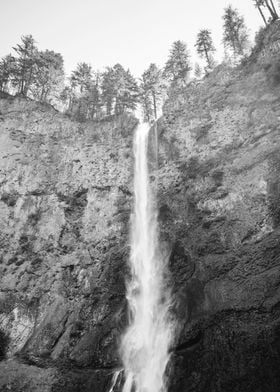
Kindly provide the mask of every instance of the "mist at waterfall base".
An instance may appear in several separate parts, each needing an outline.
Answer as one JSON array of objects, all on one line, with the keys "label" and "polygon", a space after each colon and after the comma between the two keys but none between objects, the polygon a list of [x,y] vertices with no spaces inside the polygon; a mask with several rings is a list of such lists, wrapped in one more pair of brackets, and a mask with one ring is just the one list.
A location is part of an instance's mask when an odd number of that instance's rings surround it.
[{"label": "mist at waterfall base", "polygon": [[123,362],[125,379],[123,388],[123,392],[165,392],[167,387],[165,372],[169,359],[169,349],[172,341],[173,331],[173,323],[170,317],[171,293],[167,286],[167,266],[168,258],[160,252],[157,217],[156,196],[150,181],[148,155],[149,125],[145,123],[140,123],[136,131],[134,142],[135,169],[134,174],[134,208],[131,227],[131,243],[130,266],[131,276],[127,286],[127,298],[129,310],[129,325],[122,339],[121,348],[121,357]]}]

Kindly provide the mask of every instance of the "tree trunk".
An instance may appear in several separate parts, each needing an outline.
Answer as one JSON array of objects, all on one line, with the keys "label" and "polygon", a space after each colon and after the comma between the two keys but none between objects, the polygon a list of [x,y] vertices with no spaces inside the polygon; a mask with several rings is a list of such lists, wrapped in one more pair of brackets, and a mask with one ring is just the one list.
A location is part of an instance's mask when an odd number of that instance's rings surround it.
[{"label": "tree trunk", "polygon": [[207,49],[206,48],[204,44],[204,51],[205,55],[208,65],[209,69],[211,66],[210,61]]},{"label": "tree trunk", "polygon": [[277,20],[279,17],[273,2],[273,0],[270,0],[271,5],[273,9],[274,13],[276,17]]},{"label": "tree trunk", "polygon": [[257,7],[261,15],[263,20],[264,20],[265,25],[267,26],[267,22],[264,15],[260,6],[258,5]]},{"label": "tree trunk", "polygon": [[155,122],[157,119],[157,109],[156,98],[154,90],[152,93],[153,101],[154,116]]},{"label": "tree trunk", "polygon": [[265,0],[265,3],[272,17],[273,21],[277,19],[278,19],[278,17],[277,13],[275,13],[273,9],[268,2],[268,0]]}]

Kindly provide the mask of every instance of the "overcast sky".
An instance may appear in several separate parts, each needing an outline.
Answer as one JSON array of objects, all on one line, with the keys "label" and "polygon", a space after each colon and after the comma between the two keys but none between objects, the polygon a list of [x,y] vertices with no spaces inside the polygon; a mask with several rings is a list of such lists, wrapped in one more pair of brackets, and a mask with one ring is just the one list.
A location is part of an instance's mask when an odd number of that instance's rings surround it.
[{"label": "overcast sky", "polygon": [[212,31],[215,44],[219,49],[218,56],[222,53],[221,41],[222,37],[222,16],[224,7],[229,4],[237,7],[244,16],[253,38],[256,30],[262,25],[262,21],[251,0],[123,0],[0,0],[1,19],[0,30],[0,56],[8,54],[13,46],[19,42],[21,35],[32,34],[36,40],[40,49],[49,49],[61,53],[64,58],[66,71],[68,75],[78,62],[88,62],[96,69],[102,70],[105,66],[111,66],[119,62],[126,68],[130,68],[136,76],[140,76],[144,69],[153,61],[161,67],[166,60],[172,42],[179,39],[186,42],[190,51],[194,56],[195,51],[193,47],[197,33],[200,28],[208,28]]}]

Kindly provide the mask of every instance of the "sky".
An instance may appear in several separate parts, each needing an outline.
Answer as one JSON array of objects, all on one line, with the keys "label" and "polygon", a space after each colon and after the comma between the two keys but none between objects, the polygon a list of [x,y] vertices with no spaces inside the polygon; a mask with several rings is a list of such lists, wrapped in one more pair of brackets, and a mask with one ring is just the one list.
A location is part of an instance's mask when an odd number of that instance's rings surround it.
[{"label": "sky", "polygon": [[35,39],[40,50],[48,49],[61,53],[64,57],[66,73],[69,75],[79,61],[90,63],[95,70],[102,70],[106,67],[119,63],[130,69],[135,76],[140,77],[143,72],[152,62],[161,67],[166,61],[172,42],[179,40],[185,41],[192,56],[192,63],[196,61],[194,48],[197,32],[202,28],[208,28],[212,31],[214,43],[218,49],[216,56],[221,59],[223,51],[221,43],[222,37],[222,16],[224,8],[230,4],[239,9],[240,13],[244,15],[252,40],[255,33],[262,24],[258,11],[253,7],[253,0],[120,0],[0,0],[1,19],[0,30],[0,57],[12,52],[12,47],[19,43],[22,35],[32,34]]}]

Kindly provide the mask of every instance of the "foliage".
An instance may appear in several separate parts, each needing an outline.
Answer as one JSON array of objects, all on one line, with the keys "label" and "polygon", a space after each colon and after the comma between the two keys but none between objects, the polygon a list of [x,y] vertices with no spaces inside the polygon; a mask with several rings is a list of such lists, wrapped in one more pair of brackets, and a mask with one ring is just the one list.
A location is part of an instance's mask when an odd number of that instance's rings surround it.
[{"label": "foliage", "polygon": [[164,76],[173,83],[180,80],[185,83],[188,75],[191,69],[189,59],[189,55],[186,44],[182,41],[178,40],[173,43],[170,52],[169,57],[165,65],[164,70]]},{"label": "foliage", "polygon": [[13,48],[18,56],[16,62],[16,66],[14,70],[13,81],[14,86],[18,89],[18,92],[27,97],[30,87],[35,80],[35,71],[36,63],[38,59],[38,50],[35,44],[35,39],[31,36],[33,35],[21,36],[21,44],[17,44],[17,46]]},{"label": "foliage", "polygon": [[130,110],[135,110],[138,99],[138,94],[139,94],[137,82],[128,69],[126,72],[120,64],[116,64],[113,68],[114,92],[115,103],[114,114],[120,114],[127,110],[132,109]]},{"label": "foliage", "polygon": [[234,56],[243,55],[248,47],[249,43],[248,38],[248,32],[244,20],[243,16],[240,16],[237,10],[232,8],[232,6],[227,6],[225,10],[223,17],[224,22],[223,29],[223,41],[225,48],[232,50]]},{"label": "foliage", "polygon": [[263,49],[264,45],[264,39],[266,35],[266,28],[263,27],[262,26],[256,34],[255,37],[255,50],[259,51],[259,50]]},{"label": "foliage", "polygon": [[34,75],[34,79],[30,87],[32,94],[33,98],[46,103],[50,103],[59,97],[60,91],[62,90],[64,81],[64,62],[61,54],[57,53],[53,51],[45,50],[47,51],[41,51],[37,53],[37,57],[35,63]]},{"label": "foliage", "polygon": [[1,91],[12,91],[21,94],[26,97],[30,97],[45,103],[51,103],[59,97],[64,81],[63,59],[61,54],[48,50],[44,51],[39,51],[36,45],[34,38],[30,35],[21,37],[21,43],[12,49],[16,52],[16,56],[9,55],[4,57],[0,62],[0,87]]},{"label": "foliage", "polygon": [[264,68],[268,82],[273,86],[276,86],[280,84],[280,55],[275,55],[274,57],[270,59],[270,61],[265,63],[264,66]]},{"label": "foliage", "polygon": [[9,89],[9,85],[13,82],[13,76],[15,72],[16,62],[15,63],[15,58],[10,54],[1,59],[0,64],[0,91],[5,92]]},{"label": "foliage", "polygon": [[162,102],[163,97],[165,89],[165,86],[163,81],[162,72],[156,65],[157,64],[152,63],[149,67],[143,74],[141,79],[140,90],[140,98],[143,110],[144,116],[144,120],[150,122],[157,119],[158,115],[158,108]]},{"label": "foliage", "polygon": [[105,116],[117,115],[135,109],[138,101],[139,92],[137,83],[135,79],[132,75],[129,70],[125,70],[119,63],[112,67],[108,67],[103,73],[97,72],[93,72],[90,65],[85,63],[79,63],[76,68],[72,73],[70,79],[70,85],[65,88],[61,95],[61,99],[66,107],[69,114],[79,120],[100,119]]},{"label": "foliage", "polygon": [[101,88],[102,100],[105,106],[107,115],[116,114],[120,114],[128,110],[134,110],[138,101],[139,90],[137,83],[135,79],[132,75],[129,70],[125,70],[120,64],[117,64],[113,67],[108,67],[102,75],[102,81]]},{"label": "foliage", "polygon": [[199,56],[206,59],[208,67],[211,69],[213,66],[213,59],[211,55],[212,52],[213,54],[216,50],[214,46],[213,41],[210,30],[205,29],[201,29],[203,30],[200,30],[197,36],[196,44],[195,44],[197,52]]},{"label": "foliage", "polygon": [[200,79],[203,75],[203,71],[201,67],[197,62],[195,65],[195,68],[194,73],[196,78]]},{"label": "foliage", "polygon": [[70,83],[72,87],[72,88],[77,89],[82,94],[88,87],[91,81],[92,77],[92,70],[90,65],[86,63],[78,63],[76,70],[73,71],[70,78]]},{"label": "foliage", "polygon": [[[102,72],[94,71],[91,65],[83,62],[79,63],[65,83],[64,65],[63,56],[51,50],[40,51],[32,35],[21,36],[21,42],[14,47],[15,54],[10,54],[0,59],[0,91],[12,94],[19,94],[46,103],[54,104],[76,119],[81,120],[97,120],[135,110],[138,103],[142,104],[145,120],[150,122],[158,117],[159,108],[168,89],[168,95],[190,86],[187,83],[191,69],[190,58],[186,43],[180,40],[173,42],[163,71],[153,63],[143,72],[139,86],[130,71],[119,64],[107,68]],[[265,16],[269,11],[272,21],[279,18],[274,5],[274,0],[253,0],[260,12],[267,26],[261,29],[256,36],[256,47],[250,57],[245,59],[246,50],[248,46],[248,34],[243,17],[231,6],[226,7],[223,17],[223,41],[225,48],[225,53],[237,56],[242,55],[244,64],[246,64],[272,41],[277,34],[278,23],[269,23]],[[199,56],[205,59],[207,65],[203,69],[196,63],[194,73],[196,78],[200,79],[216,66],[213,55],[215,49],[211,33],[208,29],[201,29],[198,33],[195,47]],[[278,83],[279,73],[279,59],[274,62],[265,66],[269,80]]]},{"label": "foliage", "polygon": [[135,79],[129,70],[125,70],[120,64],[108,68],[102,73],[93,71],[91,65],[86,63],[78,63],[76,68],[72,73],[65,86],[64,63],[63,56],[50,50],[39,51],[34,38],[30,35],[21,37],[21,42],[14,47],[15,56],[10,55],[3,57],[0,61],[0,91],[19,94],[29,97],[44,103],[54,103],[78,120],[99,119],[107,115],[116,115],[135,109],[139,98],[139,88]]}]

